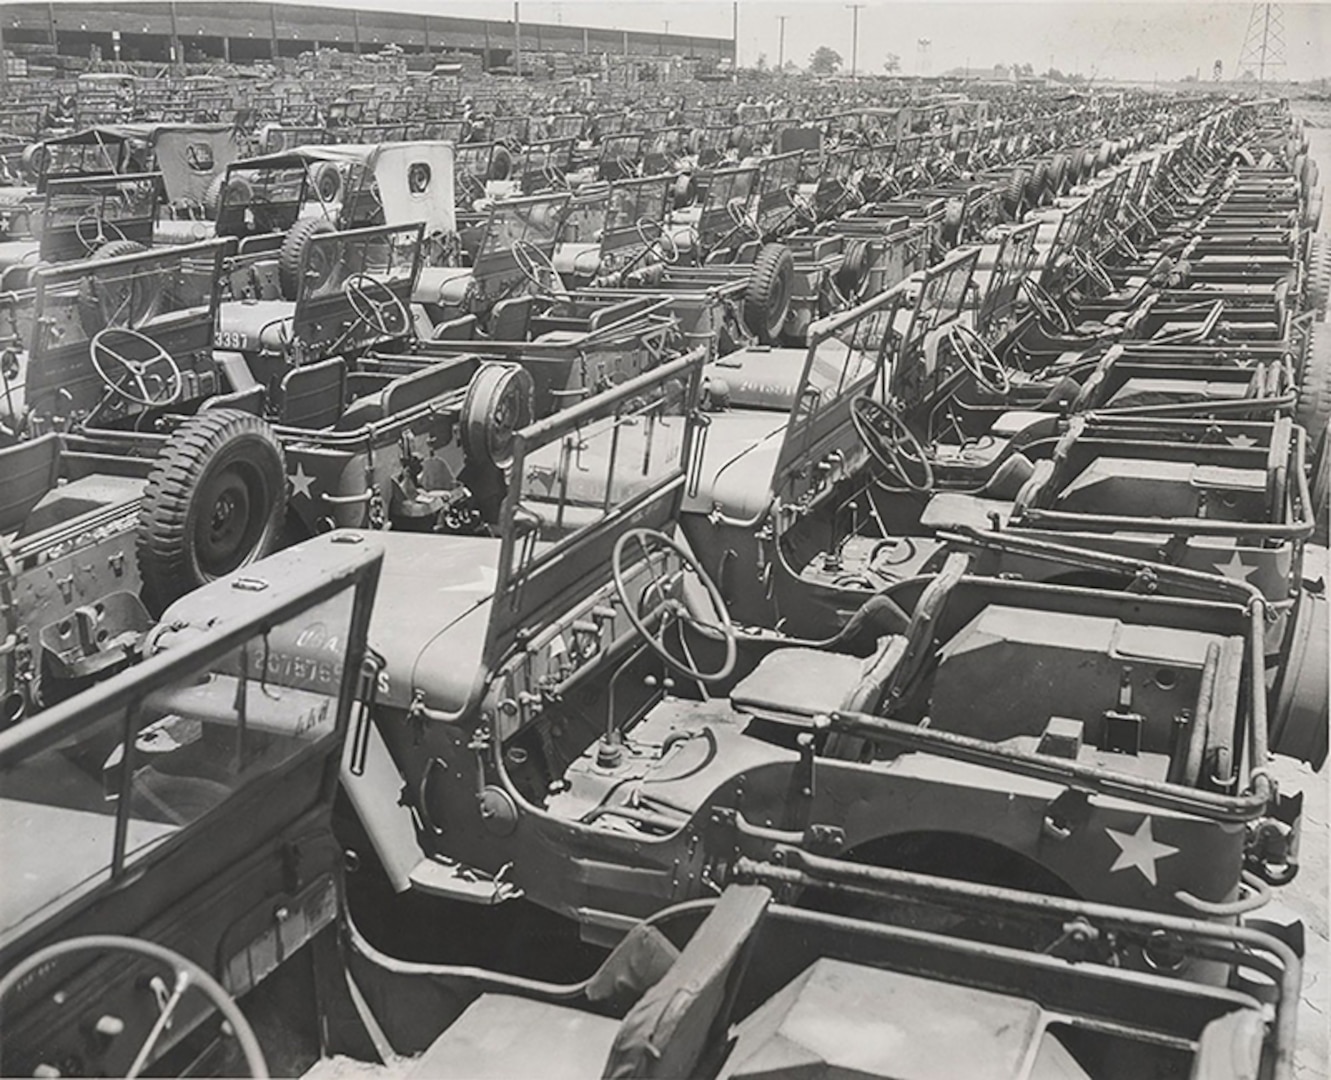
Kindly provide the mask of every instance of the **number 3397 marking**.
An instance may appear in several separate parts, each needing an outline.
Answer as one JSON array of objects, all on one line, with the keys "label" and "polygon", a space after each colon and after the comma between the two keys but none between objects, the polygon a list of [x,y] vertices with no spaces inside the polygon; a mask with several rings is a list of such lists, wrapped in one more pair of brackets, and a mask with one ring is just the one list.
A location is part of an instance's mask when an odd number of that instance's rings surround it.
[{"label": "number 3397 marking", "polygon": [[217,330],[215,337],[215,347],[225,349],[245,350],[247,344],[246,334],[238,331]]}]

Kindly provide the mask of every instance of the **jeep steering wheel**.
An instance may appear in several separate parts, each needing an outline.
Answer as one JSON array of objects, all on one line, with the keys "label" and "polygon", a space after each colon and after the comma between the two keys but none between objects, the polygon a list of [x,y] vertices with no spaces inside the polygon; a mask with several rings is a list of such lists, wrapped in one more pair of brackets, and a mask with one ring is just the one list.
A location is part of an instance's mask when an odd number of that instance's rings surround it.
[{"label": "jeep steering wheel", "polygon": [[196,988],[221,1014],[239,1046],[249,1075],[256,1078],[267,1078],[270,1072],[253,1028],[234,1000],[215,978],[199,965],[171,949],[157,943],[132,937],[108,934],[79,936],[51,944],[27,956],[0,979],[0,1001],[34,974],[62,957],[81,952],[128,952],[136,962],[145,958],[170,968],[171,978],[166,985],[167,995],[160,1005],[160,1011],[146,1038],[135,1054],[126,1075],[135,1078],[152,1062],[153,1053],[163,1033],[168,1030],[181,1000],[191,988]]},{"label": "jeep steering wheel", "polygon": [[[179,399],[183,386],[182,374],[174,358],[155,340],[136,330],[126,327],[107,327],[97,333],[90,341],[90,355],[95,372],[106,388],[116,396],[131,403],[148,407],[170,406]],[[113,335],[118,335],[151,350],[146,359],[134,360],[107,340]],[[148,379],[156,381],[156,389],[149,389]],[[137,388],[137,393],[125,387],[127,381]]]},{"label": "jeep steering wheel", "polygon": [[1112,293],[1114,289],[1114,283],[1104,268],[1094,256],[1075,245],[1071,250],[1072,259],[1085,276],[1105,294]]},{"label": "jeep steering wheel", "polygon": [[913,491],[924,493],[933,491],[935,480],[933,470],[925,450],[895,409],[867,395],[860,395],[851,401],[851,420],[857,434],[867,450],[877,463]]},{"label": "jeep steering wheel", "polygon": [[1073,327],[1067,316],[1048,292],[1034,279],[1028,276],[1020,279],[1021,290],[1041,320],[1054,326],[1057,331],[1063,334],[1073,334]]},{"label": "jeep steering wheel", "polygon": [[[556,290],[552,282],[558,281],[558,274],[549,255],[530,241],[518,240],[511,250],[518,269],[526,280],[535,287],[541,295],[553,295]],[[542,272],[550,275],[551,283],[540,280]]]},{"label": "jeep steering wheel", "polygon": [[813,203],[796,187],[791,186],[785,190],[785,196],[797,217],[801,217],[812,224],[817,221],[817,210]]},{"label": "jeep steering wheel", "polygon": [[[112,222],[107,220],[99,209],[91,209],[75,220],[74,229],[76,237],[83,245],[86,253],[93,254],[98,248],[112,240],[126,240],[125,234]],[[94,230],[88,236],[85,227],[90,222]]]},{"label": "jeep steering wheel", "polygon": [[[652,218],[643,216],[636,220],[635,229],[648,251],[657,251],[665,263],[672,265],[677,264],[680,254],[677,243],[667,230],[664,224]],[[654,238],[649,239],[647,235],[648,226],[654,226],[658,231]],[[668,243],[669,251],[665,250]]]},{"label": "jeep steering wheel", "polygon": [[[719,589],[690,553],[673,539],[654,529],[638,528],[623,532],[613,549],[612,566],[613,581],[630,622],[659,656],[687,677],[702,683],[716,682],[729,677],[736,663],[736,632]],[[721,668],[712,672],[699,671],[690,657],[684,661],[667,649],[664,637],[672,624],[685,624],[720,633],[725,643],[725,653]],[[676,594],[686,572],[692,572],[700,581],[721,621],[719,625],[701,621],[691,613],[685,600]],[[629,549],[635,545],[641,552],[651,581],[635,597],[631,597],[625,577]],[[657,567],[658,554],[674,554],[683,565],[678,572],[666,573]],[[680,639],[686,655],[688,650],[681,631]],[[643,605],[650,597],[652,605],[644,612]]]},{"label": "jeep steering wheel", "polygon": [[541,174],[551,189],[568,189],[567,177],[558,165],[547,162],[541,166]]},{"label": "jeep steering wheel", "polygon": [[948,336],[959,362],[981,387],[1001,396],[1007,395],[1011,389],[1011,373],[988,344],[970,327],[954,322],[948,329]]},{"label": "jeep steering wheel", "polygon": [[736,229],[747,233],[757,240],[761,238],[761,229],[754,215],[750,212],[745,203],[741,201],[731,201],[726,204],[727,211]]},{"label": "jeep steering wheel", "polygon": [[407,333],[411,324],[410,317],[400,298],[382,281],[362,273],[355,273],[346,279],[343,287],[347,300],[359,320],[385,337],[398,337]]}]

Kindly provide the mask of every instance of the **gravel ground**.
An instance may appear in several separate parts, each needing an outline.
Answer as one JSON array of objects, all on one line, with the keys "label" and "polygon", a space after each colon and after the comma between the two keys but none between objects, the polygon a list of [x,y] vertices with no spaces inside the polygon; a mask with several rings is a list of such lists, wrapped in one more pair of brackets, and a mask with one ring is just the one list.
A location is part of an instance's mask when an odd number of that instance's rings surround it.
[{"label": "gravel ground", "polygon": [[[1293,882],[1279,891],[1279,899],[1303,916],[1307,932],[1303,996],[1298,1021],[1299,1032],[1295,1058],[1295,1076],[1300,1080],[1322,1080],[1331,1075],[1331,944],[1328,931],[1328,898],[1331,890],[1331,768],[1325,766],[1316,775],[1308,767],[1282,760],[1276,775],[1288,788],[1300,787],[1305,795],[1299,874]],[[1324,180],[1331,178],[1331,102],[1296,101],[1291,104],[1296,115],[1303,116],[1309,139],[1309,153],[1318,163]],[[1316,549],[1316,559],[1305,559],[1306,576],[1331,581],[1331,570],[1326,549]],[[1331,237],[1331,214],[1323,213],[1321,233]]]}]

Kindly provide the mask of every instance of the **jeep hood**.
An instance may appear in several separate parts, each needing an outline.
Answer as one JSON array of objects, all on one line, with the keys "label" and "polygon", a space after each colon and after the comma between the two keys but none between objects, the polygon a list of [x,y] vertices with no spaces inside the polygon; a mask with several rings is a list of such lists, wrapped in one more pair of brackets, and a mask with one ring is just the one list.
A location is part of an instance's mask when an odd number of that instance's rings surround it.
[{"label": "jeep hood", "polygon": [[457,711],[465,705],[477,680],[482,677],[483,657],[501,545],[499,538],[448,536],[389,532],[376,535],[385,553],[369,635],[370,644],[387,662],[379,688],[379,701],[397,708],[408,708],[418,692],[425,706],[440,711]]}]

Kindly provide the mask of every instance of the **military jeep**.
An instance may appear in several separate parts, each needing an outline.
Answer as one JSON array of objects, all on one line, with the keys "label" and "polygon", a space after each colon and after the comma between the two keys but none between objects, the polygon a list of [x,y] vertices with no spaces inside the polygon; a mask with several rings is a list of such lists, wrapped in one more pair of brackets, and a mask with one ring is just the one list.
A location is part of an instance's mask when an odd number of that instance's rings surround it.
[{"label": "military jeep", "polygon": [[[1267,893],[1254,870],[1279,878],[1283,866],[1264,863],[1263,828],[1283,806],[1255,761],[1265,760],[1265,719],[1250,693],[1261,647],[1248,612],[1238,606],[972,577],[961,554],[937,574],[911,578],[893,595],[909,625],[880,639],[815,643],[734,627],[719,589],[682,545],[665,533],[692,484],[690,383],[700,377],[695,353],[517,433],[499,539],[385,536],[384,617],[370,631],[384,662],[364,772],[342,776],[356,820],[346,825],[363,861],[373,853],[396,888],[489,904],[518,893],[576,919],[592,937],[623,933],[635,917],[724,885],[743,855],[766,859],[782,846],[854,862],[897,866],[1162,911],[1230,917],[1261,906]],[[1001,711],[972,688],[996,677],[1012,681]],[[431,605],[418,604],[423,565],[438,584]],[[1066,664],[1083,674],[1033,678]],[[1223,776],[1201,763],[1224,759]]]},{"label": "military jeep", "polygon": [[[274,1011],[272,1000],[324,1001],[337,983],[314,974],[338,959],[337,929],[342,903],[341,852],[330,829],[335,774],[358,703],[367,618],[373,598],[379,554],[368,544],[328,543],[288,555],[277,574],[234,578],[208,608],[171,618],[154,637],[141,664],[26,723],[0,731],[0,806],[8,874],[0,920],[0,1000],[5,1017],[4,1073],[55,1071],[75,1075],[131,1073],[146,1066],[163,1073],[202,1069],[221,1075],[267,1075],[266,1055],[280,1070],[319,1058],[321,1043],[315,1026],[304,1027],[296,1010]],[[272,647],[278,641],[300,642],[302,655]]]}]

